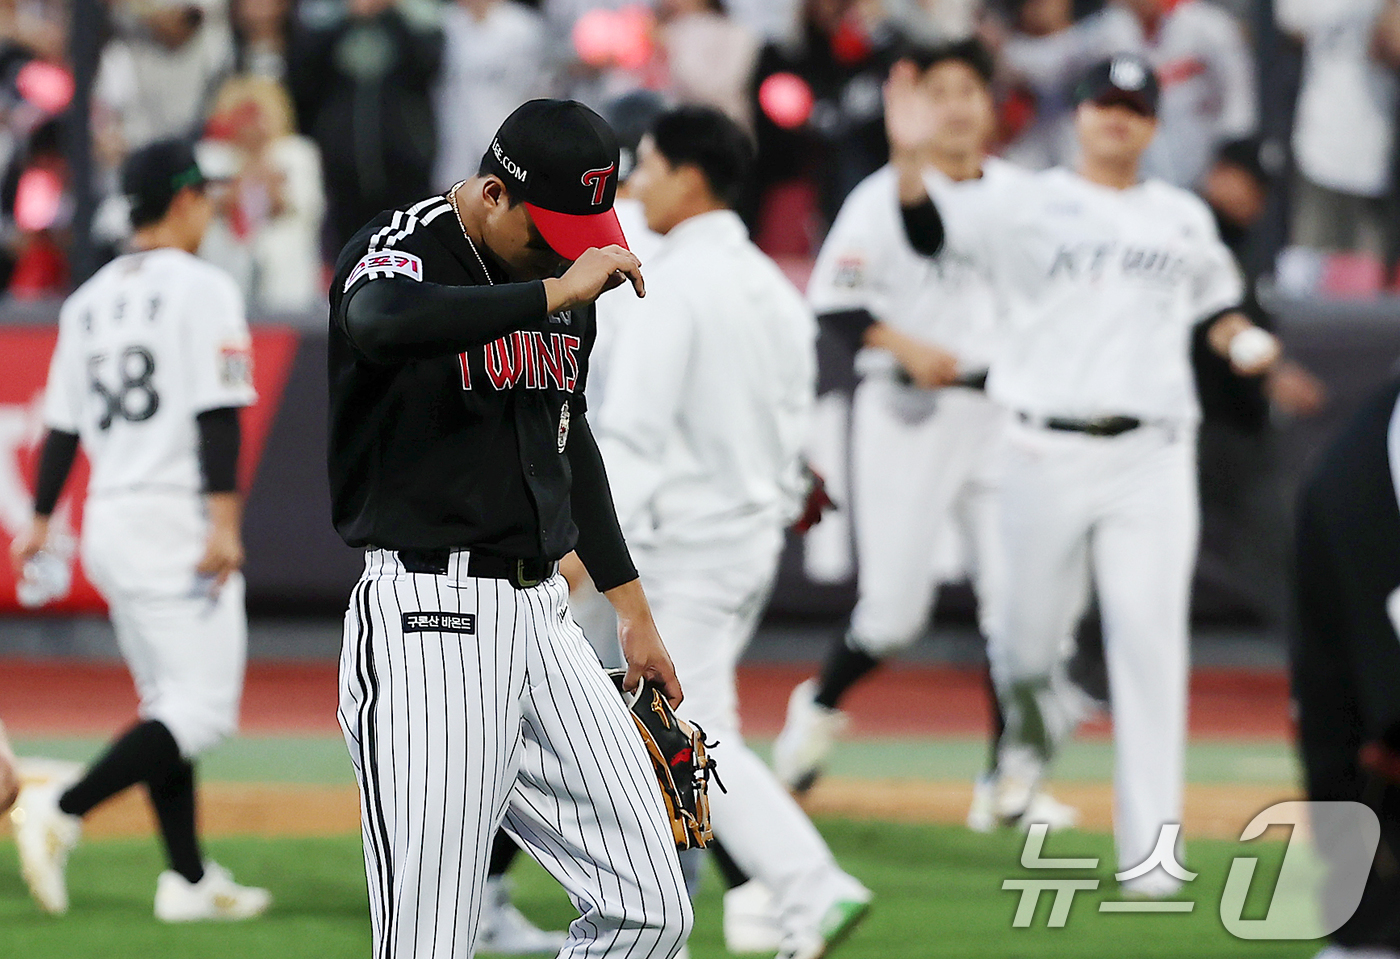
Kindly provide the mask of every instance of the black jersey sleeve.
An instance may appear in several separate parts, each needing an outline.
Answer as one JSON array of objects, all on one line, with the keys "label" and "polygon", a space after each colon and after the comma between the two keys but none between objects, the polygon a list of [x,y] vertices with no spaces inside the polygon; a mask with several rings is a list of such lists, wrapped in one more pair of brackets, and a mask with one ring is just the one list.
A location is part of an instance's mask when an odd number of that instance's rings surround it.
[{"label": "black jersey sleeve", "polygon": [[901,218],[906,238],[915,251],[926,257],[936,256],[942,249],[945,239],[945,228],[939,211],[931,197],[927,197],[914,205],[901,205]]},{"label": "black jersey sleeve", "polygon": [[52,515],[76,457],[79,446],[79,434],[56,430],[50,430],[45,439],[40,459],[33,509],[37,515],[46,517]]},{"label": "black jersey sleeve", "polygon": [[489,342],[514,331],[540,328],[547,318],[547,300],[542,281],[483,286],[454,286],[419,281],[401,276],[391,276],[362,283],[341,301],[337,321],[355,348],[373,363],[395,363],[455,354]]},{"label": "black jersey sleeve", "polygon": [[196,418],[199,441],[199,458],[204,492],[210,494],[237,492],[237,469],[242,437],[239,409],[231,406],[201,412]]},{"label": "black jersey sleeve", "polygon": [[567,450],[572,476],[571,487],[571,511],[578,534],[575,549],[598,590],[603,592],[632,581],[638,577],[618,521],[602,457],[585,416],[579,415],[574,421],[569,436]]}]

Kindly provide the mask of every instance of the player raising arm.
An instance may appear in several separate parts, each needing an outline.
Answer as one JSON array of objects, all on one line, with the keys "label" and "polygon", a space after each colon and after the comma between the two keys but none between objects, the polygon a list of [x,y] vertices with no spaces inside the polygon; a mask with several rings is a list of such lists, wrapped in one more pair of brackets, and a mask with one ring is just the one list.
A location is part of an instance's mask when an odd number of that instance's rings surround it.
[{"label": "player raising arm", "polygon": [[[930,200],[924,178],[937,182],[940,205],[981,205],[1027,173],[985,154],[995,126],[992,55],[975,39],[907,52],[892,70],[886,118],[892,162],[860,184],[846,200],[816,262],[807,295],[826,325],[864,346],[855,359],[860,381],[852,403],[852,502],[858,575],[858,600],[848,629],[829,653],[818,678],[799,685],[790,699],[787,721],[774,746],[774,768],[789,787],[801,789],[816,779],[835,733],[846,721],[838,706],[847,693],[886,658],[913,643],[924,629],[938,587],[937,544],[959,533],[968,544],[982,632],[990,635],[1004,591],[995,504],[1003,427],[1002,411],[980,389],[1005,337],[991,270],[977,246],[943,236],[942,221]],[[974,829],[990,830],[993,769],[980,781],[968,822]],[[1043,794],[1032,809],[1032,820],[1060,826],[1072,823],[1075,812]]]},{"label": "player raising arm", "polygon": [[201,173],[188,144],[166,140],[132,154],[123,170],[123,187],[132,204],[133,253],[113,260],[64,303],[43,409],[48,432],[41,457],[32,525],[11,546],[17,572],[44,546],[52,514],[80,443],[92,464],[82,535],[83,567],[108,604],[120,648],[140,694],[140,719],[68,789],[45,783],[24,789],[13,815],[23,871],[33,896],[48,913],[63,913],[69,908],[64,869],[84,816],[103,801],[137,783],[145,783],[158,820],[170,868],[158,880],[154,911],[161,920],[240,919],[260,914],[271,902],[267,891],[237,886],[223,868],[202,859],[196,834],[194,759],[235,732],[244,670],[247,632],[242,575],[241,499],[235,486],[240,439],[238,409],[254,402],[249,335],[240,296],[231,277],[194,256],[213,213]]},{"label": "player raising arm", "polygon": [[1199,415],[1189,360],[1192,327],[1208,323],[1208,342],[1243,375],[1262,375],[1279,357],[1278,343],[1237,310],[1243,297],[1242,279],[1203,202],[1184,190],[1138,176],[1141,158],[1156,133],[1157,80],[1144,60],[1120,55],[1093,67],[1077,87],[1076,129],[1082,158],[1077,170],[1056,169],[1011,183],[978,208],[941,204],[949,239],[979,246],[990,265],[1010,328],[1006,345],[991,370],[987,389],[1011,417],[999,505],[1007,603],[991,637],[992,666],[1007,723],[999,754],[999,812],[1012,817],[1024,810],[1073,720],[1055,689],[1063,642],[1079,613],[1088,578],[1093,574],[1103,618],[1116,750],[1115,834],[1124,889],[1148,896],[1171,895],[1180,885],[1179,873],[1150,860],[1162,829],[1182,821],[1189,603],[1198,527],[1194,432]]}]

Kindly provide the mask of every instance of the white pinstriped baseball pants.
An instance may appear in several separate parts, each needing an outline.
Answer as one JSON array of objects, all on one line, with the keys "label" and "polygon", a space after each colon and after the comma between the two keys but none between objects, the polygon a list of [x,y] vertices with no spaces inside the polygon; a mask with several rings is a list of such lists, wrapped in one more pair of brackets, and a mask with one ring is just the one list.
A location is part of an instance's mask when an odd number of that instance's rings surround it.
[{"label": "white pinstriped baseball pants", "polygon": [[565,887],[579,912],[560,958],[671,959],[689,935],[692,913],[669,825],[650,766],[630,716],[568,611],[566,582],[558,575],[530,589],[517,590],[504,580],[469,578],[466,552],[452,554],[448,575],[408,573],[392,551],[370,550],[347,612],[341,661],[339,716],[360,786],[363,833],[375,959],[468,959],[474,950],[492,837],[500,824]]}]

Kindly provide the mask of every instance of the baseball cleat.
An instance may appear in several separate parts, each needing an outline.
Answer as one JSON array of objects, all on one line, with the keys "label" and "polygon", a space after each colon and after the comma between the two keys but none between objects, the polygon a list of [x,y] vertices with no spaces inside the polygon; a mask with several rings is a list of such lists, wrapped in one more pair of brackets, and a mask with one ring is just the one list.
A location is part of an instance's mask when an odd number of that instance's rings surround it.
[{"label": "baseball cleat", "polygon": [[158,879],[154,908],[156,919],[170,923],[215,920],[242,920],[259,916],[268,909],[272,900],[270,892],[264,889],[237,885],[227,870],[213,862],[206,862],[204,875],[198,883],[191,883],[178,873],[168,870],[161,873]]},{"label": "baseball cleat", "polygon": [[734,954],[759,953],[774,953],[780,948],[782,936],[776,916],[773,896],[768,887],[758,880],[752,880],[726,891],[723,902],[723,932],[727,951]]},{"label": "baseball cleat", "polygon": [[70,906],[66,881],[66,867],[69,854],[81,838],[81,818],[60,811],[58,801],[63,787],[54,782],[23,786],[11,815],[23,875],[33,897],[44,911],[54,915],[64,915]]},{"label": "baseball cleat", "polygon": [[788,937],[775,959],[822,959],[843,943],[868,915],[872,896],[868,890],[863,890],[863,894],[856,897],[839,900],[829,907],[823,916],[816,931],[806,935]]},{"label": "baseball cleat", "polygon": [[504,879],[497,877],[488,879],[485,892],[480,930],[478,938],[478,951],[507,955],[553,954],[561,951],[567,939],[567,933],[541,930],[530,922],[510,901],[509,888]]},{"label": "baseball cleat", "polygon": [[809,790],[822,773],[822,767],[837,737],[849,723],[846,713],[815,703],[816,679],[810,679],[796,686],[790,697],[785,724],[774,743],[773,762],[775,775],[790,790],[800,793]]},{"label": "baseball cleat", "polygon": [[1074,828],[1078,825],[1080,815],[1078,809],[1057,800],[1047,791],[1042,789],[1036,792],[1027,808],[1017,821],[1019,828],[1024,831],[1034,824],[1046,824],[1051,832]]}]

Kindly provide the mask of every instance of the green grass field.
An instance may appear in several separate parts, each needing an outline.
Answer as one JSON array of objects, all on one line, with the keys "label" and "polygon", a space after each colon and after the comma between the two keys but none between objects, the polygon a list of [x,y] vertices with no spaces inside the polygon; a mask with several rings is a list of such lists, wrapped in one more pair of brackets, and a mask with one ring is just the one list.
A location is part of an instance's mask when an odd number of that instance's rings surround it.
[{"label": "green grass field", "polygon": [[[1198,902],[1191,914],[1146,916],[1101,914],[1097,903],[1116,898],[1111,866],[1099,868],[1100,890],[1076,896],[1065,928],[1046,929],[1051,896],[1043,896],[1031,929],[1012,928],[1020,893],[1001,890],[1003,880],[1034,875],[1018,866],[1022,839],[1013,833],[982,837],[956,826],[921,826],[825,819],[819,823],[843,865],[873,889],[878,899],[867,923],[835,954],[838,959],[1017,959],[1024,956],[1093,959],[1152,957],[1306,959],[1318,951],[1317,943],[1248,943],[1230,937],[1218,916],[1219,895],[1232,856],[1260,855],[1254,897],[1260,918],[1284,847],[1278,842],[1235,843],[1203,839],[1188,841],[1188,865],[1201,873],[1185,896]],[[8,837],[0,838],[0,959],[256,959],[368,957],[369,935],[363,865],[358,836],[324,839],[214,838],[207,850],[242,880],[271,887],[277,901],[271,914],[253,923],[166,928],[151,917],[154,882],[163,862],[154,838],[92,841],[77,848],[70,866],[72,911],[60,920],[41,915],[28,899]],[[353,782],[339,737],[243,737],[220,748],[201,763],[201,778],[210,782],[278,782],[343,785]],[[844,776],[968,781],[981,767],[985,746],[980,739],[872,740],[844,743],[833,757],[831,772]],[[1294,783],[1297,773],[1286,743],[1192,742],[1188,752],[1188,780],[1208,783]],[[561,929],[574,914],[558,885],[524,858],[513,872],[521,908],[540,924]],[[710,875],[697,902],[697,930],[691,941],[693,959],[725,957],[720,929],[720,883]],[[1110,773],[1110,747],[1104,742],[1078,742],[1068,747],[1057,769],[1061,781],[1105,781]],[[1044,855],[1112,859],[1111,839],[1104,835],[1075,832],[1051,837]],[[21,740],[20,753],[87,761],[101,746],[101,740],[77,737]]]},{"label": "green grass field", "polygon": [[[1249,943],[1234,939],[1222,928],[1216,904],[1230,858],[1245,850],[1233,843],[1197,840],[1188,846],[1188,862],[1201,876],[1187,888],[1197,905],[1190,915],[1128,916],[1099,914],[1096,903],[1115,897],[1110,869],[1100,869],[1101,891],[1077,896],[1064,929],[1044,928],[1050,902],[1044,896],[1032,928],[1012,929],[1018,894],[1001,890],[1002,879],[1030,875],[1017,864],[1021,844],[1015,835],[979,836],[957,827],[926,827],[827,820],[820,825],[843,864],[872,888],[878,897],[870,918],[836,955],[845,959],[1014,959],[1018,957],[1074,957],[1080,959],[1135,957],[1258,957],[1302,959],[1318,951],[1316,943]],[[154,840],[101,841],[83,845],[74,853],[70,870],[72,911],[60,920],[41,915],[30,902],[16,868],[13,845],[0,845],[0,956],[33,959],[151,959],[155,957],[197,957],[203,959],[279,959],[304,956],[326,959],[368,956],[368,926],[362,862],[358,837],[298,840],[222,839],[209,842],[210,853],[246,880],[266,884],[277,896],[273,911],[261,920],[236,925],[162,926],[150,915],[155,875],[162,866]],[[532,862],[515,869],[518,904],[537,921],[558,927],[573,917],[571,907],[557,886]],[[720,927],[719,882],[709,875],[697,905],[698,926],[691,945],[695,959],[724,957]],[[1073,832],[1051,838],[1046,855],[1110,856],[1108,837]],[[1262,856],[1258,876],[1275,876],[1282,843],[1251,844],[1247,853]],[[1255,892],[1260,913],[1271,892],[1262,878]]]}]

